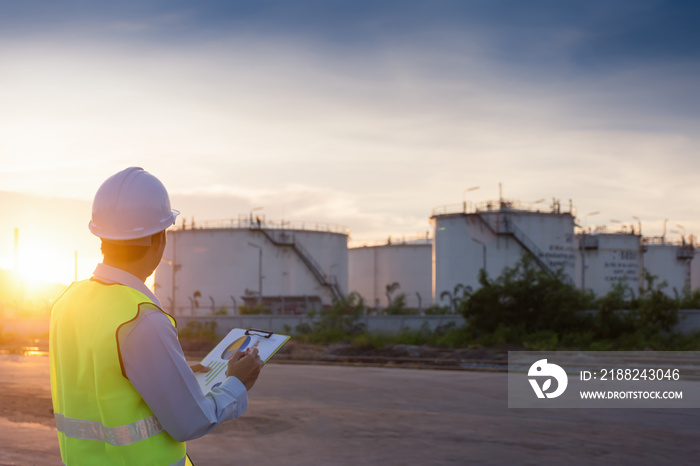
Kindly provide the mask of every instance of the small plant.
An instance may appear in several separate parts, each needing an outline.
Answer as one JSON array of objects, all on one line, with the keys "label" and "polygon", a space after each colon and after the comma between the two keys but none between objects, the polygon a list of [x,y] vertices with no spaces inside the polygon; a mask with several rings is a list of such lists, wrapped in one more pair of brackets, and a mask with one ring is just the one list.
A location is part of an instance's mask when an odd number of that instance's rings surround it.
[{"label": "small plant", "polygon": [[365,327],[363,323],[358,322],[359,318],[366,313],[366,309],[363,298],[357,292],[353,292],[344,297],[335,299],[330,307],[307,315],[314,320],[309,323],[303,323],[296,327],[296,333],[309,343],[328,343],[340,341],[347,341],[364,331]]},{"label": "small plant", "polygon": [[389,305],[384,309],[384,313],[388,315],[405,315],[416,314],[419,312],[414,309],[409,309],[406,304],[406,297],[405,293],[400,293],[391,300]]},{"label": "small plant", "polygon": [[179,337],[184,339],[197,340],[203,340],[217,342],[219,338],[216,331],[217,327],[217,322],[213,321],[208,321],[204,322],[193,320],[186,323],[184,328],[179,330]]},{"label": "small plant", "polygon": [[265,306],[263,302],[258,302],[255,306],[249,307],[251,306],[241,305],[239,306],[239,310],[240,314],[245,315],[271,315],[272,311]]},{"label": "small plant", "polygon": [[452,312],[451,311],[450,307],[446,306],[441,306],[436,304],[426,308],[424,312],[426,316],[427,315],[442,315],[449,314]]},{"label": "small plant", "polygon": [[220,306],[215,310],[214,315],[228,315],[228,308],[225,306]]}]

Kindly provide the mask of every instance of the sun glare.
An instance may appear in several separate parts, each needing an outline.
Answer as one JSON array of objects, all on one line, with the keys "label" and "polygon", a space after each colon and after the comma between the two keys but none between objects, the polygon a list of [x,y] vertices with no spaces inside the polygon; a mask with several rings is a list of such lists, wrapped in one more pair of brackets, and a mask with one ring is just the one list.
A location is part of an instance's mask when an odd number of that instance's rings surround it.
[{"label": "sun glare", "polygon": [[[13,271],[15,276],[24,282],[26,287],[36,287],[46,284],[69,284],[75,279],[76,271],[76,252],[62,242],[58,234],[54,232],[45,236],[41,236],[34,232],[21,234],[15,250],[6,251],[6,256],[3,262],[9,271]],[[83,270],[87,273],[93,270]],[[86,268],[81,266],[79,270]]]},{"label": "sun glare", "polygon": [[1,314],[6,317],[46,317],[51,304],[64,291],[66,287],[73,279],[71,271],[75,269],[71,264],[70,257],[65,257],[60,252],[54,251],[47,246],[41,247],[27,243],[17,249],[9,262],[6,254],[0,262],[1,268],[6,269],[2,273],[0,304]]},{"label": "sun glare", "polygon": [[19,277],[29,283],[36,284],[44,282],[68,284],[74,280],[75,270],[74,258],[69,254],[56,252],[47,248],[33,247],[21,248],[18,252],[18,259],[17,270]]}]

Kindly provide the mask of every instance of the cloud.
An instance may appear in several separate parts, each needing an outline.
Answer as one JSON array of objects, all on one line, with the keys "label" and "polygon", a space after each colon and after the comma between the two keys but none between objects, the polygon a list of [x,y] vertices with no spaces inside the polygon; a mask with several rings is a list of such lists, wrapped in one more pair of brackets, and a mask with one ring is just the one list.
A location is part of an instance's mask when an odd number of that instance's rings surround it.
[{"label": "cloud", "polygon": [[[21,40],[4,38],[0,56],[8,71],[0,80],[0,154],[5,170],[0,170],[3,189],[89,200],[103,179],[128,165],[142,166],[160,177],[188,213],[203,221],[243,214],[262,205],[271,216],[347,224],[355,234],[378,236],[423,231],[433,206],[463,202],[465,188],[480,185],[481,190],[468,194],[469,200],[494,199],[502,182],[506,196],[529,200],[556,197],[572,200],[584,211],[605,210],[614,218],[644,211],[650,219],[670,213],[692,218],[700,213],[675,209],[686,196],[693,196],[698,147],[697,67],[689,55],[675,55],[660,66],[664,53],[638,54],[618,67],[615,60],[600,60],[596,66],[585,65],[610,41],[622,4],[604,12],[577,4],[574,12],[550,2],[537,2],[530,8],[513,3],[506,12],[484,5],[462,9],[457,3],[441,2],[434,9],[410,1],[404,10],[385,5],[370,13],[367,5],[324,7],[309,17],[310,3],[298,9],[279,3],[266,7],[224,9],[221,20],[213,20],[216,8],[140,7],[131,3],[114,14],[100,16],[89,10],[74,36],[65,30],[45,38],[37,30]],[[97,32],[107,23],[109,34]]]},{"label": "cloud", "polygon": [[255,189],[251,190],[223,185],[214,186],[207,189],[193,189],[172,193],[171,200],[173,207],[181,211],[183,218],[190,226],[193,218],[196,225],[202,227],[219,225],[221,220],[227,220],[244,222],[257,217],[277,225],[283,222],[299,227],[303,225],[312,228],[316,225],[329,225],[333,231],[344,232],[349,229],[352,240],[373,240],[392,234],[396,237],[407,233],[411,234],[423,232],[427,227],[428,211],[418,218],[397,214],[387,214],[384,210],[374,211],[366,210],[359,198],[353,193],[333,189],[295,184],[290,184],[274,190]]}]

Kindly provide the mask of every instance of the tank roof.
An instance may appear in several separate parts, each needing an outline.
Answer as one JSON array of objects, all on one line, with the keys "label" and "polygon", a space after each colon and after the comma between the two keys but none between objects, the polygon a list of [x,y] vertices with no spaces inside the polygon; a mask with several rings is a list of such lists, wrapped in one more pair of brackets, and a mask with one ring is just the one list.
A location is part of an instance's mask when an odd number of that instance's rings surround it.
[{"label": "tank roof", "polygon": [[427,234],[409,236],[395,237],[390,236],[386,239],[369,241],[353,241],[349,248],[354,249],[366,247],[381,247],[412,246],[421,246],[425,245],[432,246],[433,240],[428,232]]},{"label": "tank roof", "polygon": [[569,214],[575,217],[575,210],[570,201],[568,205],[562,206],[561,202],[554,198],[549,205],[545,204],[540,201],[534,202],[526,202],[515,200],[500,199],[500,200],[480,202],[481,203],[464,202],[460,204],[445,205],[437,207],[432,210],[432,218],[443,215],[464,214],[471,214],[495,212],[520,212],[540,214]]},{"label": "tank roof", "polygon": [[666,246],[685,247],[694,248],[694,238],[691,237],[690,242],[684,240],[672,241],[667,240],[663,237],[658,236],[654,237],[642,237],[642,244],[646,246]]},{"label": "tank roof", "polygon": [[642,237],[639,233],[622,229],[615,231],[609,231],[598,229],[592,231],[588,231],[582,230],[575,233],[578,236],[590,236],[594,237],[603,236],[631,236]]},{"label": "tank roof", "polygon": [[279,221],[270,221],[263,217],[258,217],[240,216],[237,218],[214,220],[210,220],[199,222],[191,221],[189,226],[184,218],[182,223],[175,228],[176,231],[215,229],[236,229],[255,230],[259,229],[272,230],[287,230],[331,233],[349,236],[350,231],[348,227],[336,224],[318,222],[281,220]]}]

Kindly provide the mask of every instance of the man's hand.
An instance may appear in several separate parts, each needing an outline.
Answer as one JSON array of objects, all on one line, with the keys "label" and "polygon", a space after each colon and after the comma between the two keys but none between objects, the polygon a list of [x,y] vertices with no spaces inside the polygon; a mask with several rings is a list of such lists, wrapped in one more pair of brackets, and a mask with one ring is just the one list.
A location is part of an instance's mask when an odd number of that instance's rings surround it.
[{"label": "man's hand", "polygon": [[226,375],[228,377],[233,376],[242,382],[248,391],[252,388],[256,381],[263,365],[263,362],[259,356],[257,347],[245,352],[236,351],[229,360]]}]

